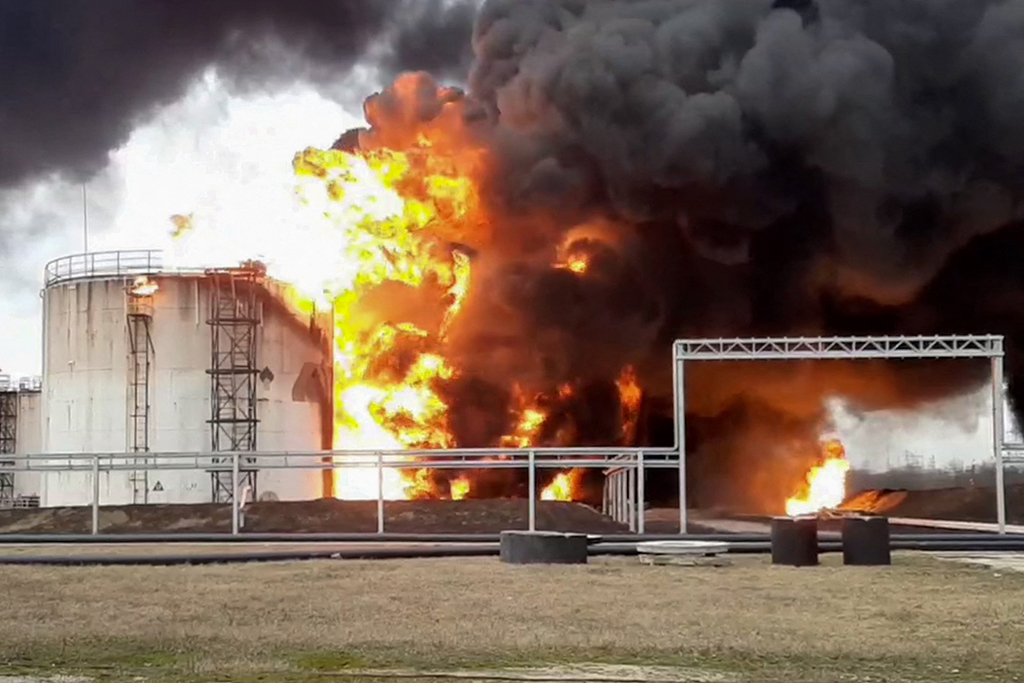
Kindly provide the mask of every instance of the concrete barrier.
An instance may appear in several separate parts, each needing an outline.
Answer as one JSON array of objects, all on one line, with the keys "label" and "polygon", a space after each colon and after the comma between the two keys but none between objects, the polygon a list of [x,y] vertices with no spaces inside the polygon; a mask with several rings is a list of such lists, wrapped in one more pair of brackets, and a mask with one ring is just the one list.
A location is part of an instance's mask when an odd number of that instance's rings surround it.
[{"label": "concrete barrier", "polygon": [[870,566],[891,565],[890,527],[888,518],[876,516],[859,516],[844,519],[842,530],[843,561],[845,565]]},{"label": "concrete barrier", "polygon": [[585,534],[533,531],[503,531],[500,535],[500,558],[503,563],[516,564],[586,564],[588,560],[588,538]]}]

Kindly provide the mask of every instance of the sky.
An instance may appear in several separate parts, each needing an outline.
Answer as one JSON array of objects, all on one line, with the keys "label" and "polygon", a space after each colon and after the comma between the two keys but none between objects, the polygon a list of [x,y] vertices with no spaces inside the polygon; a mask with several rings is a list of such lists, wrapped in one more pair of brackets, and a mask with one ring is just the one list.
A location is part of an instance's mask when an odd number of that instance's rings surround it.
[{"label": "sky", "polygon": [[[308,146],[327,148],[343,131],[361,124],[361,96],[375,88],[371,74],[356,72],[333,93],[324,94],[302,83],[277,92],[237,95],[229,91],[214,70],[207,70],[181,100],[161,110],[135,130],[124,145],[110,154],[108,167],[87,182],[88,250],[164,249],[182,265],[232,265],[242,258],[259,257],[288,237],[282,220],[294,201],[293,155]],[[18,332],[0,336],[0,372],[16,377],[41,373],[41,292],[44,266],[49,260],[85,251],[82,185],[53,176],[0,194],[0,221],[12,245],[1,257],[3,295],[0,299],[0,327]],[[171,215],[191,213],[196,217],[197,228],[187,254],[171,240]],[[251,239],[253,235],[278,238],[267,243]],[[239,254],[239,248],[253,253]]]}]

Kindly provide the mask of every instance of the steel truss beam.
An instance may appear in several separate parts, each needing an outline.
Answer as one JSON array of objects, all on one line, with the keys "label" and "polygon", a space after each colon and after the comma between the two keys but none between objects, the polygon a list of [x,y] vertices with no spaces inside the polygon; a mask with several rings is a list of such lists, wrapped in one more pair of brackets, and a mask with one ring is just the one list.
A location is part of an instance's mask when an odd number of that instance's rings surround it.
[{"label": "steel truss beam", "polygon": [[994,358],[1003,356],[1003,338],[999,336],[924,336],[920,337],[847,337],[680,340],[675,343],[676,359],[705,361],[728,360],[787,360],[848,359],[855,360],[878,359],[923,359]]}]

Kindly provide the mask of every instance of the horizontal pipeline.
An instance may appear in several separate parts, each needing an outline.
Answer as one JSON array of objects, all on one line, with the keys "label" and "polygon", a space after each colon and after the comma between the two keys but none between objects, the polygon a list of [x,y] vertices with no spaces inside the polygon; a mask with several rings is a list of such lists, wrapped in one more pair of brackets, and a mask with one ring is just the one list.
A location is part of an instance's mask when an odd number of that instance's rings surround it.
[{"label": "horizontal pipeline", "polygon": [[[0,565],[63,566],[166,566],[321,560],[330,559],[365,560],[472,557],[496,557],[500,550],[497,544],[488,543],[475,546],[425,547],[405,547],[397,546],[388,548],[274,551],[190,555],[186,554],[129,556],[124,555],[104,556],[0,556]],[[894,539],[890,546],[894,550],[981,552],[987,550],[1024,552],[1024,540],[1019,539],[1014,543],[993,543],[992,539],[954,542]],[[636,556],[636,543],[603,543],[590,546],[590,556]],[[771,551],[771,542],[734,543],[729,552],[735,554],[765,554]],[[825,553],[842,551],[841,541],[819,541],[819,551]]]},{"label": "horizontal pipeline", "polygon": [[[253,470],[313,470],[376,469],[379,465],[384,469],[414,469],[418,468],[467,470],[472,469],[528,469],[532,464],[526,460],[511,460],[433,461],[419,460],[413,461],[380,463],[364,461],[331,463],[315,462],[293,464],[241,463],[239,469],[242,473]],[[231,464],[220,463],[214,466],[205,463],[159,462],[142,463],[102,464],[95,468],[89,464],[58,464],[25,466],[13,465],[2,467],[3,472],[44,473],[82,472],[90,473],[96,470],[100,472],[167,471],[216,471],[230,473],[232,469]],[[639,463],[635,460],[567,459],[561,460],[539,459],[532,462],[534,469],[638,469]],[[645,469],[678,469],[678,458],[670,460],[644,461]]]},{"label": "horizontal pipeline", "polygon": [[[499,534],[331,533],[243,533],[236,535],[224,533],[108,534],[0,534],[0,545],[107,545],[130,544],[250,544],[255,543],[278,544],[335,543],[457,543],[461,544],[496,543],[500,540]],[[739,534],[711,533],[707,534],[587,534],[593,543],[632,543],[669,540],[700,541],[712,541],[734,543],[770,543],[770,535],[766,533]],[[1024,544],[1024,534],[996,535],[979,532],[975,533],[892,533],[892,542],[934,541],[938,542],[985,541],[997,544]],[[824,541],[841,540],[840,532],[819,531],[819,539]]]}]

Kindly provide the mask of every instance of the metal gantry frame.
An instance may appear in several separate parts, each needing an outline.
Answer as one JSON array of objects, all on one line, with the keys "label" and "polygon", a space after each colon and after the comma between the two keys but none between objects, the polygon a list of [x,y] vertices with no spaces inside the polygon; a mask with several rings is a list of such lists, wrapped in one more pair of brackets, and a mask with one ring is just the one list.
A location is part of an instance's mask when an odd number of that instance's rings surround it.
[{"label": "metal gantry frame", "polygon": [[1004,475],[1004,433],[1003,414],[1004,392],[1004,338],[997,335],[970,335],[962,336],[770,338],[677,340],[674,345],[674,379],[676,446],[679,452],[680,528],[686,529],[687,513],[686,506],[685,363],[697,361],[869,360],[928,359],[989,359],[991,364],[993,436],[993,454],[996,466],[996,501],[999,532],[1005,533],[1006,521]]},{"label": "metal gantry frame", "polygon": [[[257,281],[260,274],[254,269],[243,268],[209,272],[210,296],[211,364],[209,372],[211,379],[211,451],[231,453],[257,451],[257,329],[261,321]],[[247,486],[255,499],[257,474],[254,458],[246,458],[239,471],[237,463],[228,457],[214,460],[210,469],[213,503],[232,502],[240,488]]]},{"label": "metal gantry frame", "polygon": [[14,391],[1,391],[0,396],[0,508],[8,507],[14,504],[15,496],[14,484],[15,476],[14,468],[15,464],[14,457],[17,447],[17,427],[18,393]]}]

